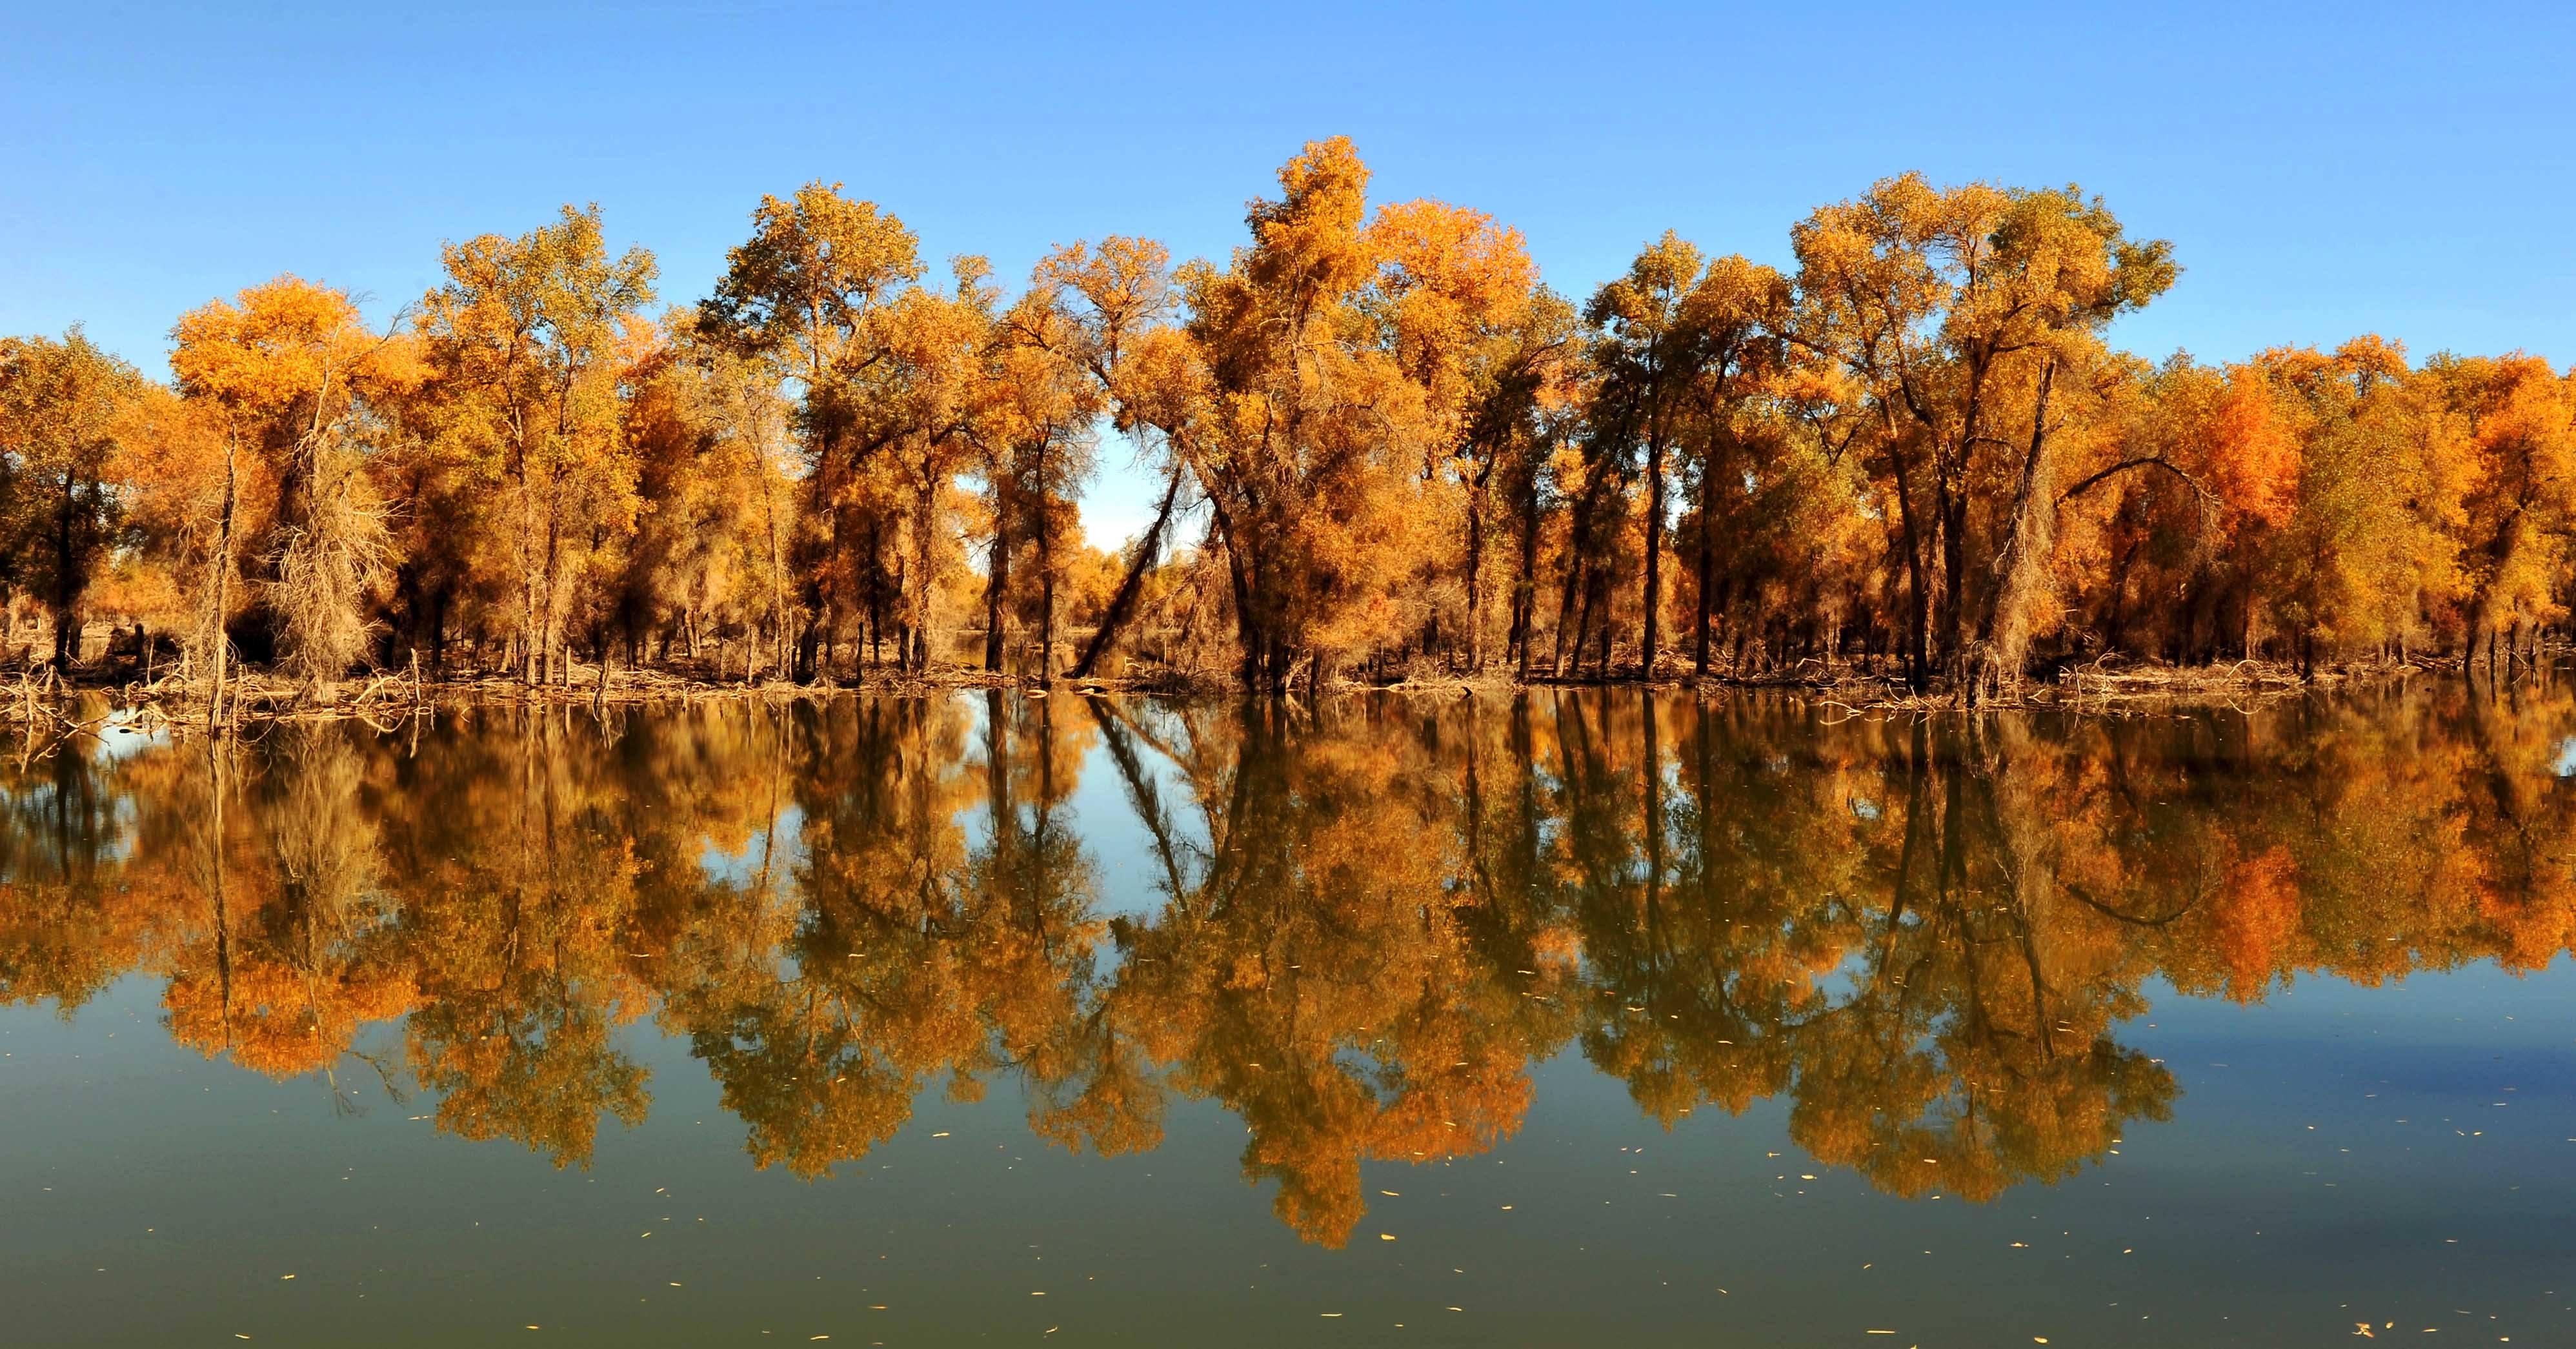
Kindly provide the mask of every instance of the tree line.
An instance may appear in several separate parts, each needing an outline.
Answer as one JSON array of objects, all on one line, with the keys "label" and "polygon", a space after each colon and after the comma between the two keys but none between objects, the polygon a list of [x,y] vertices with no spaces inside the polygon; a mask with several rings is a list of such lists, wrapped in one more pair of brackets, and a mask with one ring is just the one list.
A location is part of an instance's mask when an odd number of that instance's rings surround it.
[{"label": "tree line", "polygon": [[[609,250],[595,205],[518,236],[485,235],[442,247],[440,282],[377,330],[344,291],[286,275],[180,316],[166,385],[70,334],[0,340],[0,586],[56,664],[80,662],[92,620],[221,690],[228,664],[246,660],[315,684],[415,659],[565,685],[576,664],[827,682],[961,665],[1046,679],[1102,677],[1117,659],[1266,688],[1431,676],[1754,678],[1838,666],[1971,693],[2098,658],[2325,662],[2535,654],[2576,590],[2576,379],[2532,355],[2408,357],[2379,336],[2218,364],[2118,351],[2108,328],[2170,289],[2180,270],[2166,241],[2133,239],[2103,202],[2078,190],[1891,178],[1794,224],[1786,270],[1663,235],[1579,305],[1542,282],[1520,233],[1485,213],[1431,200],[1370,204],[1366,165],[1340,138],[1309,144],[1247,210],[1248,237],[1225,259],[1178,263],[1154,240],[1116,236],[1052,248],[1013,293],[975,256],[934,275],[899,217],[820,181],[762,202],[709,297],[660,310],[652,255]],[[1081,533],[1079,496],[1108,444],[1130,446],[1161,489],[1150,525],[1113,554]]]}]

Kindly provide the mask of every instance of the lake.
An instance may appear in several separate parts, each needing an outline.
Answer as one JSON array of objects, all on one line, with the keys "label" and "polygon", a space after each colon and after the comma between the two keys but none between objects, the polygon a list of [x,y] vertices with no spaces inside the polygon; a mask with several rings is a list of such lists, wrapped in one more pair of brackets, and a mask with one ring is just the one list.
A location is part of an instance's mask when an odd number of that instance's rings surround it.
[{"label": "lake", "polygon": [[2285,1346],[2383,1339],[2576,1344],[2576,698],[2557,677],[2496,689],[2447,678],[2332,698],[2129,717],[1869,717],[1763,698],[1579,691],[1235,703],[964,693],[629,709],[452,707],[419,724],[277,723],[229,748],[117,729],[95,742],[0,747],[0,1338],[14,1345],[1355,1345]]}]

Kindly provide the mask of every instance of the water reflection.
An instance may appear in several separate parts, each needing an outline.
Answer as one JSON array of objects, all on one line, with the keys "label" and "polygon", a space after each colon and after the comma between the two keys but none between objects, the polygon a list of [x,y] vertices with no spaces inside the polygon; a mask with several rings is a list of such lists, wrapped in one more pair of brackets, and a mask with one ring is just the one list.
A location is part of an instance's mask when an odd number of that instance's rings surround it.
[{"label": "water reflection", "polygon": [[1785,1096],[1796,1143],[1890,1193],[1988,1199],[2019,1183],[2064,1178],[2179,1102],[2175,1076],[2118,1038],[2155,986],[2250,1001],[2310,972],[2369,982],[2477,960],[2537,969],[2576,940],[2576,790],[2561,770],[2576,703],[2552,685],[2500,697],[2441,686],[2263,711],[2131,720],[1841,720],[1784,704],[1595,694],[1223,705],[977,695],[651,710],[603,724],[573,710],[474,710],[391,737],[352,724],[280,725],[262,742],[217,751],[197,742],[9,761],[0,771],[0,1000],[76,1007],[128,972],[156,978],[173,1039],[265,1075],[325,1074],[348,1102],[420,1096],[441,1129],[585,1165],[603,1125],[644,1119],[654,1084],[626,1049],[639,1021],[685,1042],[718,1083],[753,1164],[824,1178],[900,1131],[926,1089],[970,1100],[1002,1084],[1025,1095],[1032,1132],[1069,1150],[1149,1151],[1175,1099],[1215,1101],[1246,1127],[1241,1169],[1300,1236],[1339,1246],[1364,1213],[1363,1160],[1429,1162],[1488,1151],[1529,1111],[1533,1063],[1572,1048],[1661,1123]]}]

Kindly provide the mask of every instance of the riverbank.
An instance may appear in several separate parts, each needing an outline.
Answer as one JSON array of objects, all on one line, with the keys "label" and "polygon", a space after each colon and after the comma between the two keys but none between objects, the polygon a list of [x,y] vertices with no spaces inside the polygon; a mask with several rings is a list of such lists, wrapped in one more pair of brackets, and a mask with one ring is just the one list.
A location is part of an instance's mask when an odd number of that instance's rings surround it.
[{"label": "riverbank", "polygon": [[[288,720],[358,719],[388,728],[416,714],[459,705],[546,705],[594,709],[710,700],[813,701],[860,693],[900,696],[982,690],[1032,697],[1128,694],[1227,698],[1240,692],[1234,682],[1155,667],[1114,677],[1052,681],[965,665],[937,665],[924,672],[877,670],[828,682],[726,678],[655,668],[621,670],[575,665],[568,680],[532,685],[504,672],[385,672],[318,687],[252,671],[227,682],[222,717],[212,716],[204,684],[171,674],[144,681],[103,662],[64,676],[47,667],[0,675],[0,722],[29,739],[71,737],[117,725],[182,728]],[[1954,690],[1913,691],[1890,672],[1815,662],[1754,676],[1700,676],[1660,668],[1654,680],[1640,679],[1634,666],[1602,676],[1521,679],[1508,671],[1411,677],[1387,682],[1335,680],[1300,697],[1378,692],[1420,696],[1505,696],[1522,691],[1649,687],[1717,696],[1772,693],[1844,715],[2043,709],[2090,715],[2131,715],[2198,707],[2244,708],[2319,693],[2465,676],[2510,686],[2567,657],[2565,647],[2489,667],[2380,661],[2314,667],[2251,660],[2196,667],[2100,660],[1988,689],[1967,700]]]}]

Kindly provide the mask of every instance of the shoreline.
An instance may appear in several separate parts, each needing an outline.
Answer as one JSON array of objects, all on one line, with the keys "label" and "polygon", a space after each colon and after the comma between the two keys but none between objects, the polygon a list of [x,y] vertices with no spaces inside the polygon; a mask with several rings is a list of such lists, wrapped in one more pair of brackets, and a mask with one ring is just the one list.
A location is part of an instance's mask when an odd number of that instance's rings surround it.
[{"label": "shoreline", "polygon": [[[537,685],[494,672],[434,677],[409,671],[348,679],[324,690],[258,675],[227,684],[229,723],[359,718],[380,724],[457,705],[629,707],[708,700],[821,701],[846,695],[913,696],[980,690],[1021,695],[1316,698],[1375,693],[1461,697],[1557,690],[1645,689],[1710,696],[1775,694],[1848,715],[2032,711],[2103,715],[2198,708],[2249,708],[2298,696],[2404,684],[2415,679],[2489,679],[2479,662],[2432,665],[2407,662],[2346,664],[2307,671],[2282,663],[2246,661],[2195,667],[2093,663],[2018,682],[1969,701],[1952,689],[1915,693],[1893,676],[1850,668],[1813,669],[1744,677],[1675,675],[1523,678],[1504,672],[1368,682],[1344,680],[1281,694],[1253,694],[1236,682],[1168,672],[1043,683],[1033,677],[959,666],[914,673],[876,672],[825,682],[701,678],[666,670],[611,671],[603,684],[596,666],[575,668],[571,682]],[[0,677],[0,722],[30,734],[47,727],[68,736],[120,721],[182,727],[207,725],[205,689],[172,674],[153,681],[114,678],[118,671],[77,671],[64,679],[49,668]],[[2492,680],[2508,687],[2564,659],[2566,647],[2497,665]]]}]

